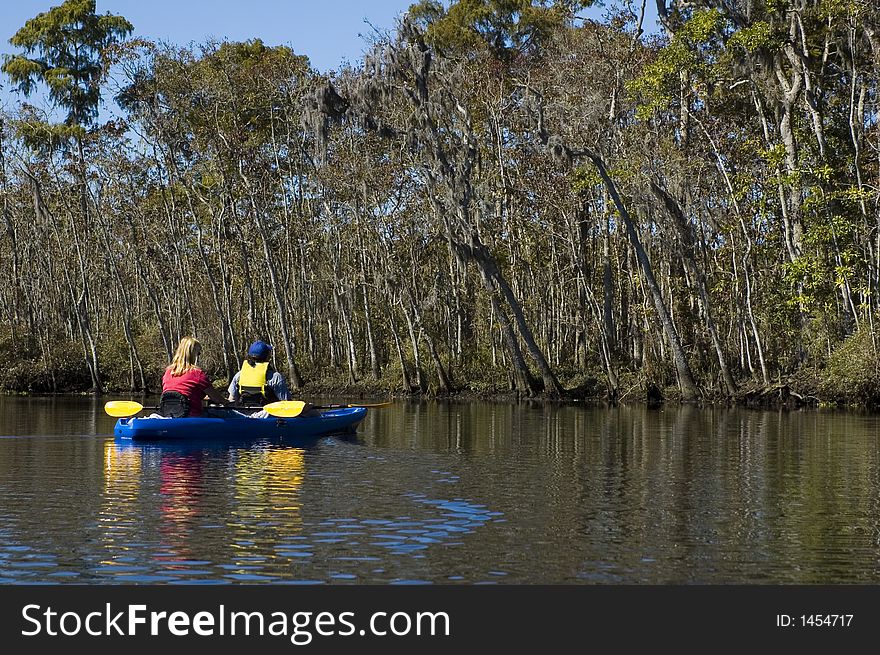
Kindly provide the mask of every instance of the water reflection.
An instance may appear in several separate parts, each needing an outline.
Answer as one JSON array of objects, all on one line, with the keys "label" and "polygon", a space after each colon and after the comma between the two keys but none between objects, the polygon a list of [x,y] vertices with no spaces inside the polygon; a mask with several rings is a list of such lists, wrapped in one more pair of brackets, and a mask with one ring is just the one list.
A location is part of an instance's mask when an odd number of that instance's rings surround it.
[{"label": "water reflection", "polygon": [[[100,561],[87,572],[92,579],[125,582],[276,582],[303,583],[381,581],[392,583],[428,582],[412,563],[426,558],[431,547],[462,548],[465,538],[493,520],[503,520],[501,513],[465,498],[423,493],[432,478],[443,492],[461,478],[449,470],[431,469],[428,476],[403,476],[399,481],[381,480],[387,490],[381,492],[379,470],[387,468],[388,458],[369,456],[360,444],[330,439],[302,448],[272,442],[202,446],[195,444],[147,445],[107,441],[103,453],[103,502],[97,518],[105,551]],[[310,457],[317,463],[313,493],[303,496]],[[349,474],[356,484],[333,484],[340,474]],[[352,500],[360,501],[356,509],[347,506]],[[461,574],[449,576],[451,580],[466,579]],[[373,567],[365,577],[364,566]]]},{"label": "water reflection", "polygon": [[234,443],[134,444],[108,439],[113,426],[90,401],[30,399],[0,401],[0,479],[0,582],[272,583],[582,583],[877,582],[880,578],[880,426],[877,416],[818,412],[753,412],[720,408],[585,408],[568,406],[405,403],[368,414],[357,439],[323,438],[305,444],[266,440]]},{"label": "water reflection", "polygon": [[111,440],[104,442],[103,453],[103,485],[102,502],[97,514],[98,528],[105,555],[91,572],[95,575],[116,575],[133,572],[145,568],[134,565],[136,558],[130,546],[141,520],[137,509],[141,486],[142,459],[140,450],[129,448],[118,448]]},{"label": "water reflection", "polygon": [[[302,509],[299,495],[305,473],[305,451],[300,448],[274,447],[251,450],[238,449],[231,456],[235,487],[235,501],[227,524],[232,539],[229,544],[230,562],[221,566],[228,571],[223,577],[241,581],[273,580],[277,577],[261,573],[265,568],[285,570],[286,548],[294,551],[295,547],[282,545],[280,550],[276,544],[295,539],[302,529]],[[300,550],[293,556],[299,556]]]},{"label": "water reflection", "polygon": [[159,464],[160,480],[160,494],[159,509],[161,518],[158,531],[162,541],[155,557],[157,561],[164,563],[167,570],[181,569],[187,561],[192,559],[192,552],[188,544],[194,528],[194,520],[202,514],[200,506],[205,465],[202,453],[185,454],[167,453],[162,456]]}]

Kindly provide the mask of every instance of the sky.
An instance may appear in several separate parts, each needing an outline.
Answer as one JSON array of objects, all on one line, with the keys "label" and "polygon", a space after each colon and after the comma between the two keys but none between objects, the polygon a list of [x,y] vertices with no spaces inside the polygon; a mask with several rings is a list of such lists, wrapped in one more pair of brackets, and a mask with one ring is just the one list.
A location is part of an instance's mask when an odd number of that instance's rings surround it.
[{"label": "sky", "polygon": [[[259,37],[268,45],[289,45],[299,54],[307,55],[315,67],[322,71],[336,67],[345,59],[353,61],[361,58],[366,46],[360,35],[372,32],[371,24],[381,29],[393,29],[398,15],[407,9],[412,0],[121,0],[96,0],[98,14],[110,13],[124,16],[135,26],[133,35],[182,45],[202,43],[212,37],[218,40],[241,41]],[[63,0],[0,0],[0,52],[9,53],[15,50],[7,41],[29,19],[59,3]]]},{"label": "sky", "polygon": [[[123,16],[134,25],[134,36],[181,45],[206,43],[209,39],[237,41],[259,38],[268,46],[288,45],[298,54],[307,56],[314,67],[323,72],[338,68],[342,62],[357,62],[368,49],[366,38],[376,29],[382,31],[393,30],[399,17],[415,0],[96,0],[97,13],[110,13]],[[29,19],[64,0],[0,0],[0,54],[17,53],[8,40]],[[4,108],[9,109],[18,97],[10,90],[8,81],[3,78],[0,99]],[[656,16],[654,1],[648,1],[651,18]],[[598,18],[602,9],[591,9],[586,14]],[[35,98],[30,98],[32,104],[39,104]]]}]

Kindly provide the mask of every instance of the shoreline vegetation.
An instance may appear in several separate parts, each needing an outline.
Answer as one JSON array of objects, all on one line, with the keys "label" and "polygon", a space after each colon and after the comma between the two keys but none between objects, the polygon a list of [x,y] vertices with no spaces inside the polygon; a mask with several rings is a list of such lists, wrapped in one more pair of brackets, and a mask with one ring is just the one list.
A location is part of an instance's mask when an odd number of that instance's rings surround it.
[{"label": "shoreline vegetation", "polygon": [[[392,33],[373,36],[365,59],[323,75],[290,46],[268,46],[260,40],[181,46],[131,38],[135,28],[123,16],[96,13],[94,0],[69,0],[29,20],[10,41],[18,53],[4,59],[3,82],[21,91],[20,103],[0,115],[0,358],[0,389],[10,393],[152,393],[180,337],[193,334],[203,345],[203,367],[219,384],[236,373],[248,342],[269,341],[294,395],[338,394],[627,402],[712,402],[753,406],[879,406],[880,358],[874,324],[880,307],[880,9],[866,0],[755,3],[742,13],[737,2],[657,0],[661,33],[644,32],[644,3],[608,0],[601,20],[580,16],[590,0],[416,2]],[[38,89],[46,90],[61,116],[46,113],[27,100]],[[98,120],[102,94],[119,105],[113,120]]]},{"label": "shoreline vegetation", "polygon": [[[721,406],[763,409],[790,409],[813,408],[864,410],[876,410],[879,405],[845,396],[833,398],[814,395],[822,392],[810,383],[786,382],[764,385],[754,382],[750,385],[742,385],[736,396],[709,395],[684,402],[676,386],[660,389],[650,383],[636,381],[617,398],[608,397],[607,390],[598,385],[588,389],[584,386],[553,396],[542,394],[526,395],[506,387],[461,388],[444,391],[433,389],[404,391],[387,380],[365,380],[351,385],[342,380],[324,380],[310,381],[293,395],[300,398],[331,398],[338,402],[348,400],[372,401],[389,400],[412,401],[429,400],[459,402],[544,403],[592,406],[643,405],[654,407],[687,403],[702,406]],[[0,386],[0,394],[8,396],[34,396],[41,397],[64,396],[95,396],[145,398],[157,397],[161,385],[157,377],[156,386],[133,390],[109,387],[100,393],[84,387],[50,391],[43,389],[13,389]],[[223,392],[228,385],[228,379],[215,379],[214,387]]]}]

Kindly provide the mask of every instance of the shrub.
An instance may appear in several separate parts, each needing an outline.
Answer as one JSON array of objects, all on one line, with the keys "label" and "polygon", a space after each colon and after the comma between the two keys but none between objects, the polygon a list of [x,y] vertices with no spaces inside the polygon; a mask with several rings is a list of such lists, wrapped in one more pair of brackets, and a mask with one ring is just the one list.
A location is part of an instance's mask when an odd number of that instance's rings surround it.
[{"label": "shrub", "polygon": [[836,347],[829,358],[820,383],[820,392],[825,399],[836,403],[873,406],[880,405],[880,361],[870,330],[862,329]]}]

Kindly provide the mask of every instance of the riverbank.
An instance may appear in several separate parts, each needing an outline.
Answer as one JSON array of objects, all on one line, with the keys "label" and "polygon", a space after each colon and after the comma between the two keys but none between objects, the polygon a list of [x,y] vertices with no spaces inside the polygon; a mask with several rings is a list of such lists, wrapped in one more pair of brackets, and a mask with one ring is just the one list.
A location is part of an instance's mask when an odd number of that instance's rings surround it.
[{"label": "riverbank", "polygon": [[[594,404],[639,403],[655,406],[680,403],[681,397],[673,370],[657,366],[635,370],[619,369],[617,391],[610,390],[603,372],[597,367],[580,368],[560,366],[555,372],[564,393],[561,397],[512,391],[513,375],[502,368],[485,368],[464,362],[448,371],[452,390],[442,389],[432,371],[408,372],[406,384],[399,366],[387,365],[379,378],[361,373],[356,379],[344,368],[304,368],[301,373],[305,383],[295,392],[298,397],[335,397],[368,400],[394,398],[513,402],[570,402]],[[758,377],[737,378],[735,394],[724,394],[718,380],[705,373],[697,380],[701,395],[696,405],[733,405],[758,408],[834,407],[876,410],[880,405],[880,363],[869,338],[861,338],[852,340],[817,365],[803,364],[788,375],[777,374],[768,383]],[[69,347],[58,350],[52,361],[8,358],[9,363],[0,373],[0,393],[16,395],[69,394],[93,394],[91,379],[80,353]],[[164,365],[161,353],[154,353],[144,363],[143,378],[133,374],[129,360],[118,353],[105,353],[101,370],[102,390],[107,395],[149,397],[159,395]],[[226,388],[230,379],[218,361],[205,361],[204,366],[218,388]]]},{"label": "riverbank", "polygon": [[[589,391],[581,387],[560,397],[540,394],[532,396],[502,388],[485,387],[480,389],[464,388],[443,392],[431,389],[406,391],[388,385],[387,381],[370,379],[352,383],[342,383],[337,380],[311,381],[293,393],[294,397],[309,399],[329,399],[370,402],[389,400],[437,400],[455,402],[578,404],[590,406],[639,405],[654,407],[678,405],[683,403],[678,387],[674,385],[660,387],[655,384],[639,382],[622,390],[616,398],[609,397],[607,390],[597,387]],[[759,409],[777,409],[828,408],[862,410],[878,410],[878,402],[861,402],[843,397],[823,396],[820,389],[801,380],[779,381],[765,385],[754,379],[739,387],[733,398],[710,390],[698,400],[687,403],[699,406],[735,406]],[[53,391],[0,388],[0,394],[11,396],[81,396],[149,398],[158,396],[158,388],[145,391],[109,388],[97,395],[93,390],[84,388]],[[223,389],[228,384],[226,379],[215,379],[215,387]]]}]

